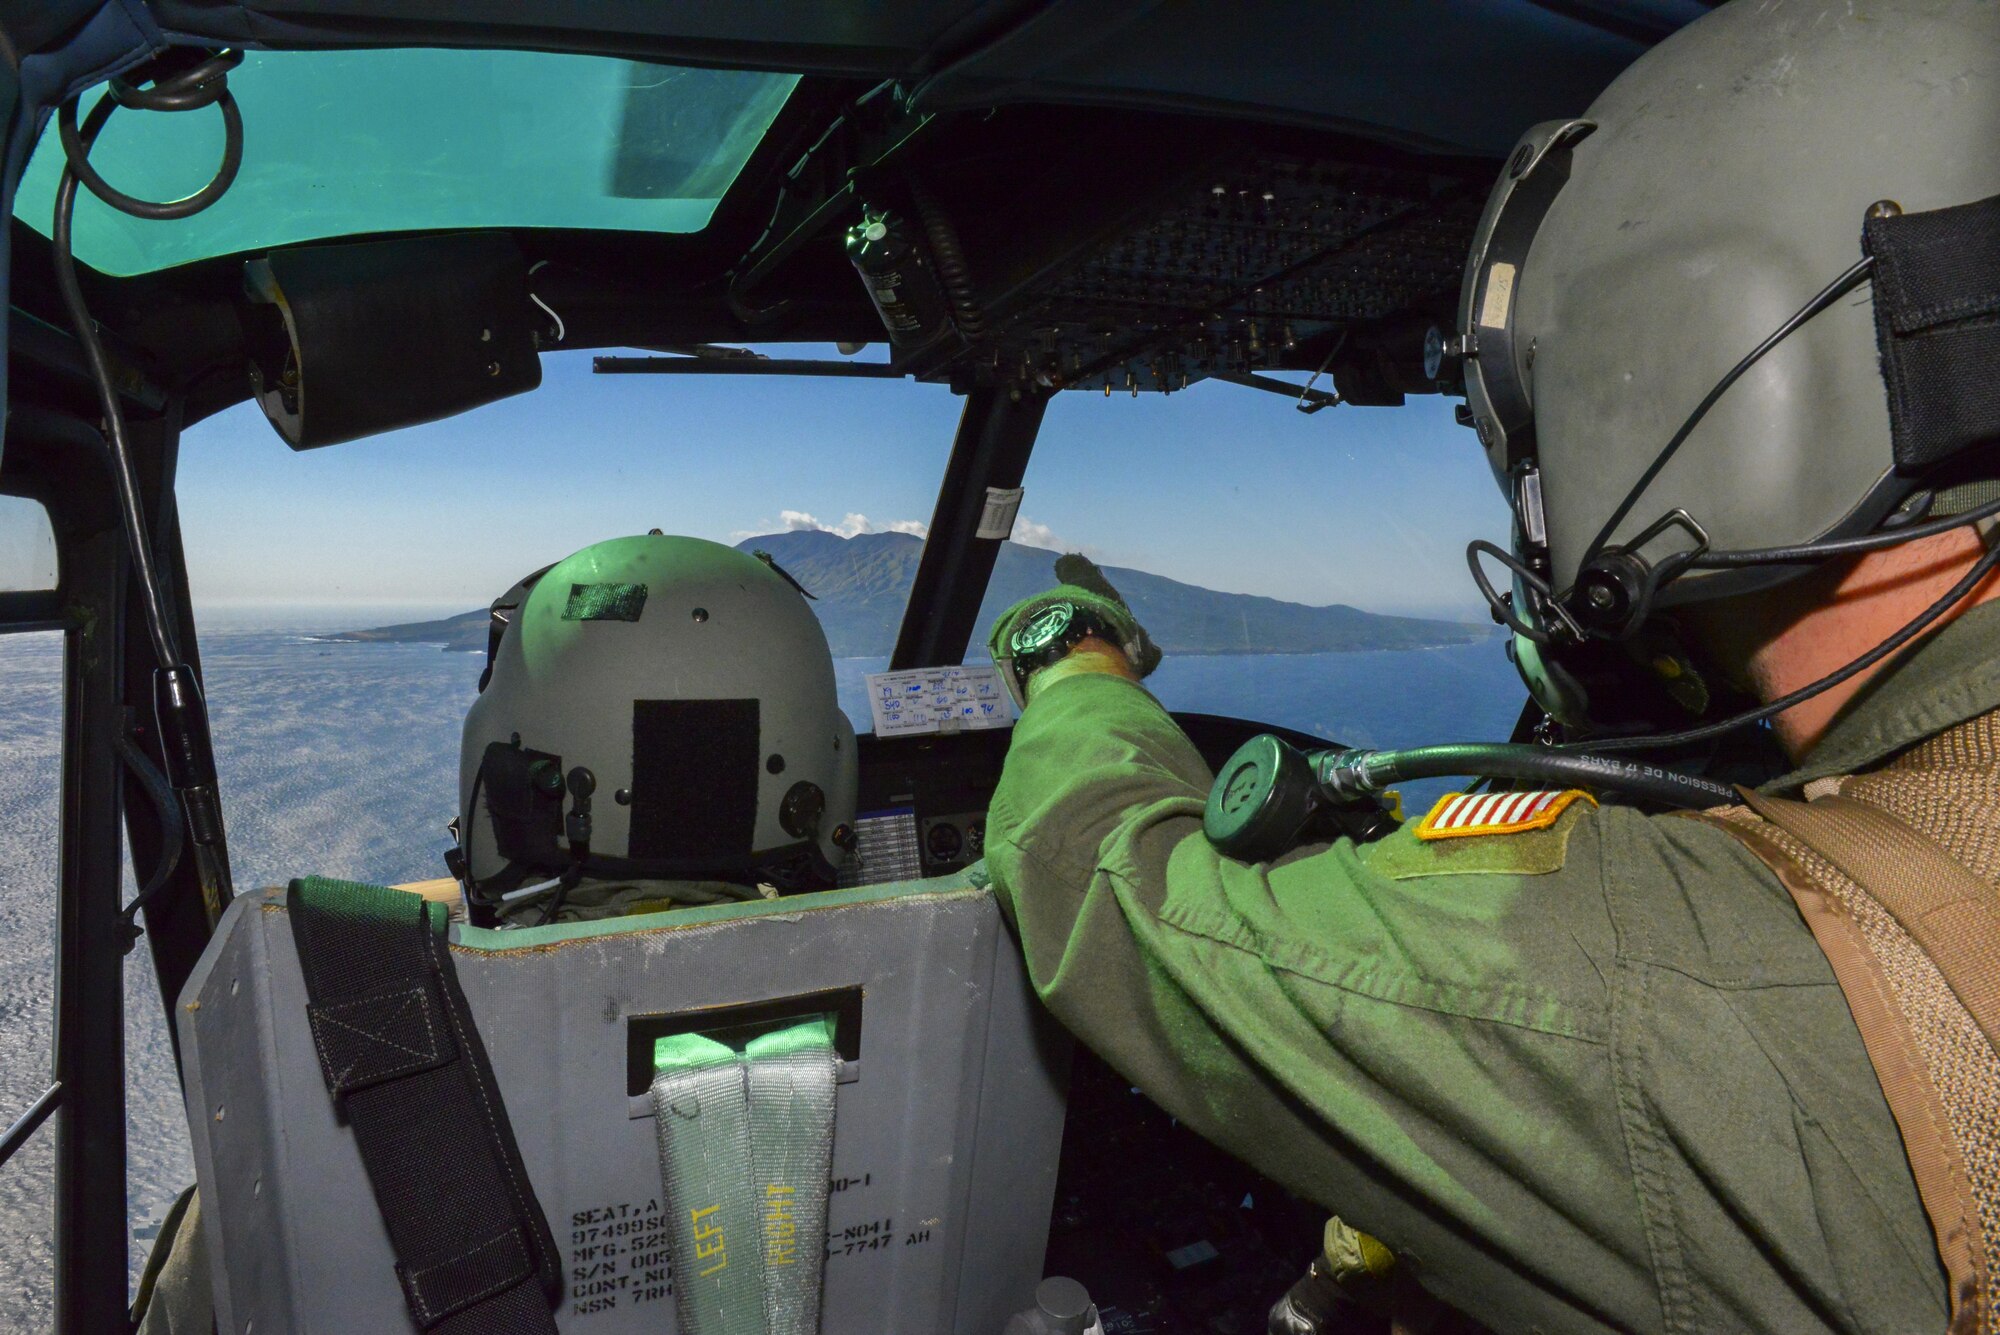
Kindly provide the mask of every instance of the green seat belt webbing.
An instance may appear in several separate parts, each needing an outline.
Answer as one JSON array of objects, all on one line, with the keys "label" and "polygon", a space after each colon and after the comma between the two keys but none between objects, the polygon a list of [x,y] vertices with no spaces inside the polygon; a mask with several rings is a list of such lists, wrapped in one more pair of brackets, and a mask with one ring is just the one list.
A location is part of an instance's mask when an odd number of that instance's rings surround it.
[{"label": "green seat belt webbing", "polygon": [[652,1095],[667,1210],[672,1279],[681,1335],[764,1335],[761,1258],[757,1244],[747,1119],[747,1095],[741,1054],[724,1044],[697,1034],[684,1034],[657,1040]]},{"label": "green seat belt webbing", "polygon": [[827,1020],[817,1019],[756,1037],[747,1046],[751,1158],[760,1214],[767,1335],[818,1335],[821,1280],[825,1257],[826,1224],[837,1064]]},{"label": "green seat belt webbing", "polygon": [[815,1335],[825,1252],[825,1220],[833,1129],[836,1062],[828,1022],[818,1018],[753,1038],[745,1053],[704,1035],[684,1034],[657,1040],[652,1086],[679,1328],[686,1335]]}]

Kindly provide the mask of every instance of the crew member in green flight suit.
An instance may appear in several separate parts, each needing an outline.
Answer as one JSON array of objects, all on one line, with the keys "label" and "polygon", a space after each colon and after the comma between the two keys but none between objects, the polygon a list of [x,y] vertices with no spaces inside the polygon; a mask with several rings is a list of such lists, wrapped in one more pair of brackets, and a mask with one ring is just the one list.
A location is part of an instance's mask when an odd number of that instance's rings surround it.
[{"label": "crew member in green flight suit", "polygon": [[[1022,681],[1027,701],[988,817],[993,882],[1054,1014],[1168,1113],[1384,1242],[1424,1289],[1500,1331],[1880,1332],[1994,1328],[1985,1292],[2000,1071],[1977,1031],[1903,989],[1891,922],[1866,957],[1888,969],[1887,1011],[1837,967],[1821,935],[1857,925],[1875,933],[1865,897],[1843,899],[1855,881],[1804,853],[1791,862],[1736,831],[1756,815],[1643,814],[1607,793],[1447,806],[1377,842],[1320,841],[1256,864],[1227,858],[1203,835],[1212,773],[1142,683],[1161,657],[1130,610],[1092,564],[1065,557],[1051,591],[1014,607],[993,628],[992,651]],[[1624,541],[1660,577],[1624,628],[1586,621],[1580,632],[1645,651],[1635,673],[1698,671],[1781,701],[1922,623],[1890,654],[1776,715],[1770,724],[1797,767],[1765,794],[1823,798],[1834,786],[1868,795],[1989,886],[2000,876],[2000,581],[1986,523],[2000,474],[2000,408],[1913,373],[1942,343],[2000,321],[2000,6],[1951,0],[1729,6],[1699,20],[1621,75],[1582,121],[1536,128],[1510,164],[1471,265],[1459,351],[1481,441],[1517,513],[1513,558],[1530,573],[1508,608],[1537,700],[1569,736],[1589,735],[1589,702],[1562,666],[1562,619],[1591,609],[1566,596]],[[1861,257],[1865,224],[1874,288],[1829,302],[1717,400],[1667,467],[1648,468],[1734,360]],[[1790,562],[1736,567],[1680,560],[1705,553],[1851,540]],[[1917,1090],[1894,1095],[1879,1034],[1864,1036],[1858,1016],[1908,1037]],[[1908,265],[1906,242],[1979,257],[1970,279]],[[1508,415],[1502,372],[1533,366],[1532,435]],[[1969,1034],[1972,1077],[1939,1067],[1931,1031]],[[1495,220],[1514,207],[1545,210],[1512,252]],[[1925,282],[1958,282],[1972,294],[1932,303],[1907,299]]]}]

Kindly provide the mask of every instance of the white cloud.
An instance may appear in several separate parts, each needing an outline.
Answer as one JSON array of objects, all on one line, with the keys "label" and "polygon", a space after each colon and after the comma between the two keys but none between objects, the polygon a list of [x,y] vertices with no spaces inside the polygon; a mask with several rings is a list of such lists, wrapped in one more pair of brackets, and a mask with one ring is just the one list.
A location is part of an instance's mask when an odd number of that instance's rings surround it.
[{"label": "white cloud", "polygon": [[[828,523],[809,512],[788,509],[780,511],[779,527],[786,531],[826,531],[846,538],[875,533],[899,533],[922,537],[927,536],[928,524],[914,519],[894,520],[879,524],[859,512],[848,512],[839,523]],[[732,540],[739,541],[770,532],[772,528],[768,526],[753,530],[737,530],[732,535]]]},{"label": "white cloud", "polygon": [[1017,517],[1011,536],[1012,540],[1021,544],[1059,552],[1081,552],[1087,555],[1094,554],[1094,548],[1072,543],[1057,535],[1049,525],[1035,521],[1024,513]]}]

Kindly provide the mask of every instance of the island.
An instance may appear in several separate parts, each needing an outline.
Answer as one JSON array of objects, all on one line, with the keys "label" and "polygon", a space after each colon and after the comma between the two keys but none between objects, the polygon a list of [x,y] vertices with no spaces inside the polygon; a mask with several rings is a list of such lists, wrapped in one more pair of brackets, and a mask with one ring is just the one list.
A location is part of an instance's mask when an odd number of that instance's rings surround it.
[{"label": "island", "polygon": [[[1202,656],[1336,653],[1438,647],[1489,640],[1499,632],[1491,625],[1378,614],[1342,604],[1312,606],[1263,597],[1214,591],[1134,569],[1106,566],[1105,571],[1161,648],[1169,654]],[[817,529],[757,536],[737,544],[742,551],[763,551],[815,597],[814,606],[836,657],[883,658],[891,653],[922,549],[922,539],[903,533],[871,533],[848,537]],[[1002,544],[978,619],[978,637],[1006,607],[1051,585],[1054,552],[1009,541]],[[488,641],[489,612],[480,609],[443,619],[359,630],[323,637],[336,642],[436,643],[449,651],[485,651]],[[979,657],[984,643],[973,643],[970,656]]]}]

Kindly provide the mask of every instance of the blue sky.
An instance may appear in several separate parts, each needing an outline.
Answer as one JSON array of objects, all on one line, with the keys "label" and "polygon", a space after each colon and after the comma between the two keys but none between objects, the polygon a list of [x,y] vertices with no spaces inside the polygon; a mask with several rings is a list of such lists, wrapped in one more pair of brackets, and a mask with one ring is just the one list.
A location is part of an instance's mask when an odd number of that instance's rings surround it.
[{"label": "blue sky", "polygon": [[[588,352],[546,354],[540,390],[427,426],[296,455],[247,403],[187,429],[179,491],[196,603],[350,604],[476,607],[525,574],[595,540],[654,528],[723,540],[809,522],[832,528],[919,526],[929,519],[961,402],[943,388],[902,381],[593,375]],[[1506,512],[1470,432],[1453,425],[1449,401],[1426,396],[1401,409],[1338,408],[1303,416],[1282,397],[1206,382],[1171,396],[1063,393],[1050,408],[1027,475],[1019,538],[1207,586],[1316,604],[1345,602],[1380,611],[1482,616],[1461,555],[1471,537],[1505,538]]]}]

